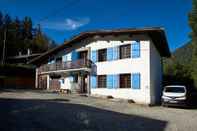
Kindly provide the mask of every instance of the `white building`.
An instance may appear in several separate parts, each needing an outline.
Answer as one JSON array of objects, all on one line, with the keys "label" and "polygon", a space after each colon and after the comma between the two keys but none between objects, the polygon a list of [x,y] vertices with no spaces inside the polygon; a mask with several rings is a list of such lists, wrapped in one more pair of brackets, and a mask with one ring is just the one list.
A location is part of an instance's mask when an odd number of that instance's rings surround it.
[{"label": "white building", "polygon": [[162,90],[162,57],[169,57],[170,53],[165,35],[164,30],[160,28],[145,28],[143,29],[131,29],[109,30],[102,30],[82,33],[56,48],[49,51],[29,62],[36,65],[37,65],[36,72],[36,88],[45,88],[49,90],[55,90],[66,89],[72,92],[85,93],[96,96],[111,96],[115,98],[127,99],[132,100],[137,103],[148,104],[154,104],[160,101],[160,98]]}]

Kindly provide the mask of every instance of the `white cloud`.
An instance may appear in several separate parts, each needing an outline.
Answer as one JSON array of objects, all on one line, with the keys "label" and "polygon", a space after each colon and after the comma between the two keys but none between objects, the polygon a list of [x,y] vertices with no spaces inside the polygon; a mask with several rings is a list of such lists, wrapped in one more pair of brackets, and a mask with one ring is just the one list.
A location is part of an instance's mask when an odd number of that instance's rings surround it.
[{"label": "white cloud", "polygon": [[84,18],[72,19],[68,18],[62,21],[46,22],[45,22],[41,24],[43,28],[47,29],[60,30],[74,30],[78,29],[78,28],[83,26],[89,23],[90,21],[90,19],[88,18]]}]

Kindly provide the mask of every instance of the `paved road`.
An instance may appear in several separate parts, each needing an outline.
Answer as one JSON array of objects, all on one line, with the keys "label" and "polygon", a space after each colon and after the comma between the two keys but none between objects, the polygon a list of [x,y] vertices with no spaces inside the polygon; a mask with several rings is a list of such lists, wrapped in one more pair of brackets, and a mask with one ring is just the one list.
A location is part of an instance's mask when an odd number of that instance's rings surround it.
[{"label": "paved road", "polygon": [[146,131],[197,131],[197,110],[187,109],[166,108],[160,107],[150,107],[139,105],[133,104],[129,104],[125,102],[94,98],[92,97],[85,97],[61,94],[55,94],[43,92],[34,91],[14,90],[9,90],[5,91],[0,91],[0,131],[5,131],[9,130],[14,131]]}]

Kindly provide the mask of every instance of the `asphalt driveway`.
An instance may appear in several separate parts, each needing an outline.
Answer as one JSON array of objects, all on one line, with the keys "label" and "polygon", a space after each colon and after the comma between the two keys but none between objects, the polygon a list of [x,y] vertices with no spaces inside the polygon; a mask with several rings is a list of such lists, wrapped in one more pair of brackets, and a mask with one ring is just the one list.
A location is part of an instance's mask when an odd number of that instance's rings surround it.
[{"label": "asphalt driveway", "polygon": [[151,131],[197,131],[197,110],[193,109],[178,109],[174,108],[152,107],[143,106],[120,101],[115,101],[90,97],[86,97],[73,95],[57,94],[44,92],[40,91],[20,90],[5,90],[0,92],[0,131],[5,131],[9,130],[18,131],[63,131],[146,131],[144,130]]}]

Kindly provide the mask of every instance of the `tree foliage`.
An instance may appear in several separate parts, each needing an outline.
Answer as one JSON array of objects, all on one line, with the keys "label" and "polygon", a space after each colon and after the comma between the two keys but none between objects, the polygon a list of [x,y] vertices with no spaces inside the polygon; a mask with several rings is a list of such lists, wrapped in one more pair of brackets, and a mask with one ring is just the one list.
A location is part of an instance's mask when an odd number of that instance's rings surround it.
[{"label": "tree foliage", "polygon": [[192,6],[193,4],[191,12],[189,14],[189,24],[192,30],[191,34],[192,42],[192,50],[193,48],[192,55],[192,59],[190,64],[192,71],[191,73],[195,83],[196,86],[197,84],[197,0],[193,0]]},{"label": "tree foliage", "polygon": [[17,17],[13,19],[7,14],[3,14],[1,11],[0,14],[0,60],[2,59],[2,55],[4,36],[6,31],[6,50],[5,54],[7,59],[8,57],[18,55],[19,52],[22,52],[22,54],[26,54],[28,48],[31,49],[32,53],[42,53],[56,46],[55,42],[48,38],[42,31],[40,26],[33,27],[33,23],[30,17],[25,17],[25,18],[21,20]]},{"label": "tree foliage", "polygon": [[192,85],[197,88],[197,0],[193,0],[192,6],[192,10],[189,13],[188,18],[188,22],[192,30],[191,34],[190,32],[191,40],[191,41],[184,46],[180,48],[179,48],[172,54],[172,58],[164,60],[164,73],[165,83],[167,80],[167,83],[180,82]]}]

